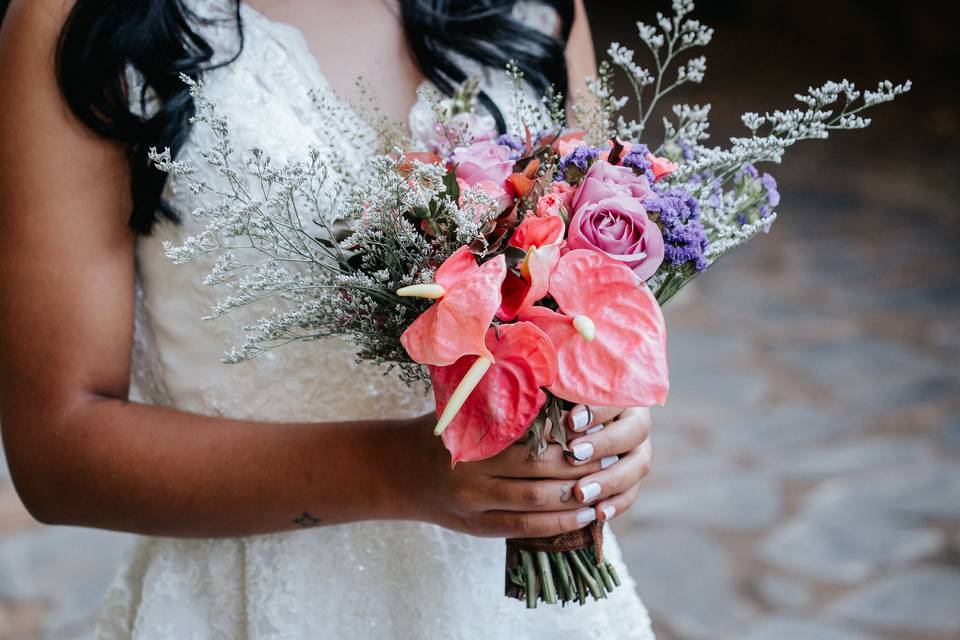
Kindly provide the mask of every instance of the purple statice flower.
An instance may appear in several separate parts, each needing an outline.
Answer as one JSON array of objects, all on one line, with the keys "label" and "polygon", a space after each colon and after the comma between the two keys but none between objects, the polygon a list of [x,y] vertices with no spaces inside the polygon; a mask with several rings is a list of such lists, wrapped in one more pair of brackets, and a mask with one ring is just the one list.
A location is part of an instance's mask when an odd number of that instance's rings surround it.
[{"label": "purple statice flower", "polygon": [[750,164],[744,166],[734,175],[734,181],[739,183],[747,179],[759,179],[759,173],[755,166]]},{"label": "purple statice flower", "polygon": [[[496,140],[497,144],[506,146],[511,149],[511,159],[517,160],[524,155],[527,150],[526,142],[521,136],[514,134],[506,133],[500,135]],[[532,135],[532,143],[535,148],[545,139],[556,135],[556,131],[543,130]]]},{"label": "purple statice flower", "polygon": [[519,136],[512,134],[501,134],[496,140],[497,144],[509,147],[511,150],[510,159],[515,160],[519,159],[525,150],[526,146],[523,140]]},{"label": "purple statice flower", "polygon": [[776,179],[771,174],[764,172],[760,179],[760,183],[764,191],[763,201],[760,206],[762,217],[767,218],[774,207],[779,206],[780,200],[780,196]]},{"label": "purple statice flower", "polygon": [[772,214],[773,210],[780,202],[780,196],[775,178],[770,174],[765,172],[761,174],[754,165],[746,165],[734,175],[735,190],[738,196],[748,195],[748,202],[744,209],[737,214],[737,220],[742,226],[751,221],[768,218]]},{"label": "purple statice flower", "polygon": [[654,185],[655,178],[651,163],[647,158],[649,151],[648,147],[643,144],[633,144],[630,153],[624,155],[620,162],[622,166],[628,167],[645,176],[650,185]]},{"label": "purple statice flower", "polygon": [[713,171],[706,171],[702,173],[692,174],[688,179],[688,184],[693,185],[709,185],[709,194],[705,203],[711,208],[716,209],[720,207],[722,203],[723,187],[719,180],[716,179]]},{"label": "purple statice flower", "polygon": [[651,217],[655,217],[663,233],[665,249],[665,260],[676,267],[682,267],[688,264],[699,273],[708,267],[704,253],[709,243],[700,219],[700,206],[696,199],[688,193],[680,189],[670,189],[660,193],[658,197],[644,201],[644,206]]},{"label": "purple statice flower", "polygon": [[677,143],[680,148],[681,152],[681,156],[684,160],[688,161],[692,161],[695,156],[694,147],[682,139],[677,141]]},{"label": "purple statice flower", "polygon": [[585,145],[577,147],[561,159],[558,167],[558,171],[560,175],[567,177],[569,182],[576,182],[575,178],[571,180],[568,172],[577,172],[580,176],[585,175],[590,165],[599,155],[599,149]]}]

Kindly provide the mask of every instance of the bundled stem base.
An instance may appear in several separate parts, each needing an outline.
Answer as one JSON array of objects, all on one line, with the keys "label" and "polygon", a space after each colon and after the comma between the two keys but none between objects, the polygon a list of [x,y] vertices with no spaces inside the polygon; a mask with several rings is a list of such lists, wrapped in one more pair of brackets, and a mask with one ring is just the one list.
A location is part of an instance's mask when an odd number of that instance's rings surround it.
[{"label": "bundled stem base", "polygon": [[582,605],[591,597],[596,600],[604,598],[621,583],[614,566],[603,558],[601,536],[602,524],[595,523],[577,532],[552,538],[512,539],[507,541],[505,591],[507,596],[525,601],[528,608],[536,608],[539,602],[563,605],[575,601]]}]

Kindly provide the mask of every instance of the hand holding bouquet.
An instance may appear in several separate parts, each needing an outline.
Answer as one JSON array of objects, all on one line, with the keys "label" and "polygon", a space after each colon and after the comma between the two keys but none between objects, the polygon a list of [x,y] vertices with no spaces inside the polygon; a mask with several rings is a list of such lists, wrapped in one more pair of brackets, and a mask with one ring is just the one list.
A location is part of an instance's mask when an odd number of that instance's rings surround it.
[{"label": "hand holding bouquet", "polygon": [[[653,147],[642,142],[654,106],[672,87],[704,79],[705,57],[678,60],[689,49],[707,44],[713,31],[689,18],[692,2],[675,0],[673,17],[658,15],[658,27],[639,24],[639,35],[654,60],[655,75],[636,63],[632,51],[614,43],[591,86],[592,99],[574,104],[575,124],[567,124],[563,98],[548,95],[540,104],[526,99],[521,74],[507,70],[516,87],[514,130],[498,135],[489,119],[476,111],[478,84],[470,80],[452,98],[429,97],[410,119],[415,140],[385,127],[377,140],[363,132],[359,144],[383,148],[359,175],[329,150],[313,149],[306,160],[278,165],[255,147],[237,168],[227,126],[196,82],[186,79],[199,106],[197,120],[211,127],[218,142],[203,154],[223,175],[227,191],[194,180],[194,191],[213,195],[212,203],[194,213],[208,220],[206,231],[167,252],[178,263],[212,252],[218,255],[206,283],[233,288],[211,317],[269,298],[276,308],[250,327],[244,343],[225,358],[235,363],[294,341],[346,335],[357,344],[357,358],[397,369],[405,381],[431,380],[438,413],[436,428],[456,464],[491,457],[525,437],[532,456],[541,455],[550,439],[567,448],[561,413],[573,406],[649,407],[667,400],[666,332],[660,306],[732,248],[770,228],[780,199],[773,177],[754,168],[760,162],[780,162],[784,149],[803,139],[826,138],[831,130],[861,128],[869,124],[860,111],[909,91],[909,83],[862,92],[848,82],[828,83],[797,97],[803,108],[742,116],[751,136],[732,139],[729,148],[706,147],[709,107],[678,105],[664,121],[664,138]],[[602,554],[600,524],[592,524],[581,531],[549,539],[511,540],[507,544],[506,593],[535,604],[603,598],[619,581]],[[628,101],[613,93],[613,69],[624,71],[636,92],[634,118],[621,113]],[[153,158],[161,170],[190,177],[190,165],[154,151]],[[316,93],[314,102],[334,122],[345,108]]]}]

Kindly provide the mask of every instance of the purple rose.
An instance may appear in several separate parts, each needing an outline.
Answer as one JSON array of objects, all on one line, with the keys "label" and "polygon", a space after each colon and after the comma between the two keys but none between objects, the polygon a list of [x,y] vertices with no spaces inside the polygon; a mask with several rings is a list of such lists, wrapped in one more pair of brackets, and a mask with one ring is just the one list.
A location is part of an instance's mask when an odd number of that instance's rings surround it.
[{"label": "purple rose", "polygon": [[490,141],[480,141],[465,147],[456,148],[453,159],[456,164],[456,173],[457,177],[472,186],[484,181],[490,181],[501,187],[513,171],[514,162],[511,158],[511,150],[508,146],[496,144]]},{"label": "purple rose", "polygon": [[638,175],[630,168],[612,165],[604,161],[597,161],[590,168],[583,180],[571,204],[571,210],[576,212],[585,205],[597,203],[604,199],[625,196],[643,200],[652,194],[646,178]]},{"label": "purple rose", "polygon": [[612,258],[623,262],[645,281],[654,274],[664,259],[664,241],[658,225],[649,219],[643,206],[635,197],[620,196],[582,205],[570,221],[567,244],[570,249],[590,249],[602,252]]}]

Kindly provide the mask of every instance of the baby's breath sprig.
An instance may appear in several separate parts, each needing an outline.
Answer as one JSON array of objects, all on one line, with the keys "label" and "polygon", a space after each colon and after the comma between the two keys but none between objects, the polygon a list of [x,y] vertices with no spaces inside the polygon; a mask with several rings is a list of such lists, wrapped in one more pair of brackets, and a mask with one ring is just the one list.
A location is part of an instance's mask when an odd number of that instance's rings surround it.
[{"label": "baby's breath sprig", "polygon": [[[215,181],[203,180],[191,161],[172,158],[169,150],[151,150],[150,157],[158,169],[186,180],[193,192],[211,200],[192,214],[206,224],[200,232],[164,247],[169,259],[178,264],[205,259],[210,266],[202,284],[227,290],[205,319],[212,320],[251,306],[265,311],[245,328],[244,340],[225,355],[224,362],[238,363],[289,343],[340,336],[353,341],[358,359],[397,368],[402,379],[411,383],[424,379],[424,370],[408,360],[399,341],[400,334],[427,307],[423,301],[396,296],[397,288],[432,280],[435,268],[461,245],[484,241],[481,229],[497,212],[496,202],[480,190],[467,190],[451,198],[446,167],[417,161],[403,167],[402,152],[378,156],[373,150],[360,172],[336,146],[310,149],[302,159],[275,160],[257,146],[240,155],[233,146],[229,125],[206,95],[202,83],[183,77],[198,108],[193,123],[212,132],[213,142],[198,154],[221,179]],[[320,90],[310,94],[322,121],[345,132],[351,115],[344,105]],[[444,234],[425,235],[412,211],[430,211],[430,220],[444,227]],[[357,131],[356,148],[374,148],[368,131]]]}]

